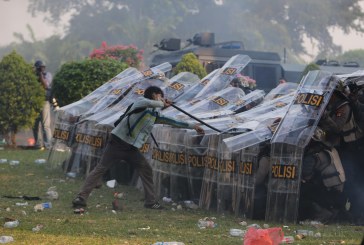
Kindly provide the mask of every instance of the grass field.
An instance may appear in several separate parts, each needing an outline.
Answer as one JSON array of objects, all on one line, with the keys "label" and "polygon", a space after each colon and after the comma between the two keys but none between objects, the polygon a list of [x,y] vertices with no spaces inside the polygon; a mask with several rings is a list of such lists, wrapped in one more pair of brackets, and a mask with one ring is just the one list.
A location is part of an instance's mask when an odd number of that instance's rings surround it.
[{"label": "grass field", "polygon": [[[134,244],[147,245],[163,241],[179,241],[186,244],[223,245],[243,245],[242,238],[229,236],[230,228],[247,229],[239,223],[243,218],[227,214],[219,214],[198,209],[194,210],[185,209],[179,210],[172,210],[172,205],[166,205],[166,210],[159,211],[144,209],[142,200],[143,194],[138,190],[129,186],[118,186],[114,189],[110,189],[105,185],[100,189],[95,190],[89,199],[87,211],[84,215],[74,214],[71,205],[71,201],[83,183],[83,179],[70,179],[65,177],[61,170],[48,170],[45,164],[40,165],[33,163],[38,158],[47,158],[48,152],[29,150],[0,150],[0,159],[7,159],[8,163],[0,163],[0,218],[1,222],[0,236],[12,236],[15,241],[9,244]],[[272,227],[289,226],[282,229],[287,236],[295,236],[294,231],[298,229],[306,229],[321,233],[321,238],[308,237],[301,240],[296,240],[293,244],[336,244],[360,244],[364,233],[364,227],[353,226],[342,224],[328,225],[317,227],[309,225],[277,224],[268,224]],[[55,186],[59,194],[59,200],[52,201],[53,207],[40,212],[35,212],[33,208],[37,203],[50,201],[46,199],[46,192],[50,186]],[[216,217],[217,227],[209,229],[199,229],[197,225],[198,220],[205,217]],[[126,197],[119,200],[123,207],[122,211],[112,212],[113,192],[124,192]],[[42,201],[28,201],[28,206],[17,206],[16,202],[25,203],[24,199],[16,199],[4,198],[3,195],[16,196],[36,196],[41,197]],[[17,219],[20,223],[18,227],[10,229],[4,228],[5,218]],[[32,228],[40,224],[44,226],[39,232],[33,232]],[[14,166],[9,164],[9,160],[18,160],[21,164]],[[247,220],[248,224],[256,223],[262,226],[266,222]]]}]

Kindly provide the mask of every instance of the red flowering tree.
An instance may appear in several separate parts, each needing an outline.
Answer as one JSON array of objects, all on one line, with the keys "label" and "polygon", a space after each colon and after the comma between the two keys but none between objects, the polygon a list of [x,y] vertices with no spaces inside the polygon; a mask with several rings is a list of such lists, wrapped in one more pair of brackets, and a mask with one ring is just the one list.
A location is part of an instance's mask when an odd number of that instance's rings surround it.
[{"label": "red flowering tree", "polygon": [[138,68],[141,63],[143,60],[143,50],[138,50],[138,48],[134,45],[120,45],[108,46],[106,42],[102,42],[101,47],[97,49],[95,49],[91,52],[90,57],[92,59],[101,59],[110,58],[115,60],[119,60],[128,64],[129,66]]}]

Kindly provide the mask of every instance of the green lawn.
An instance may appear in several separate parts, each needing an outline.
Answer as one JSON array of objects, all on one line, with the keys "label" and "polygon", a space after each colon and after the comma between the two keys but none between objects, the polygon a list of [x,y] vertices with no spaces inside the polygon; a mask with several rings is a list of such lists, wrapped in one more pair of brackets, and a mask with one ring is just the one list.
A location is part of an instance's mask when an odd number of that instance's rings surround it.
[{"label": "green lawn", "polygon": [[[1,222],[0,236],[8,235],[13,237],[15,241],[9,244],[140,244],[145,245],[152,244],[158,241],[180,241],[186,244],[223,245],[243,245],[243,240],[238,237],[230,237],[229,232],[230,228],[246,229],[238,223],[243,219],[229,214],[219,214],[202,210],[172,210],[171,206],[167,205],[168,209],[161,211],[143,209],[142,193],[134,188],[127,186],[119,186],[115,189],[111,189],[104,185],[101,189],[95,190],[89,199],[87,212],[83,215],[74,214],[71,205],[71,201],[83,183],[83,179],[69,179],[65,177],[61,170],[48,170],[46,165],[37,165],[33,161],[40,158],[47,158],[48,152],[29,150],[0,150],[0,159],[19,160],[20,164],[16,166],[11,166],[7,163],[0,164],[0,218]],[[289,227],[283,229],[286,236],[295,236],[294,231],[298,229],[305,229],[321,233],[321,238],[308,237],[302,240],[296,240],[294,244],[360,244],[364,231],[364,227],[358,227],[341,224],[318,227],[285,224],[268,224],[272,227],[281,227],[285,225]],[[48,201],[45,197],[47,189],[55,185],[59,194],[59,200],[52,201],[53,207],[42,212],[35,212],[33,208],[36,204]],[[217,228],[199,230],[197,224],[198,220],[205,217],[216,217]],[[124,209],[113,214],[111,203],[115,191],[125,193],[126,197],[120,200]],[[42,201],[28,201],[29,206],[15,206],[16,202],[26,202],[21,199],[2,198],[3,195],[20,196],[40,196]],[[19,219],[20,225],[14,229],[2,228],[6,218]],[[44,227],[38,232],[33,232],[32,228],[41,223]],[[264,221],[248,221],[248,224],[256,223],[263,226]]]}]

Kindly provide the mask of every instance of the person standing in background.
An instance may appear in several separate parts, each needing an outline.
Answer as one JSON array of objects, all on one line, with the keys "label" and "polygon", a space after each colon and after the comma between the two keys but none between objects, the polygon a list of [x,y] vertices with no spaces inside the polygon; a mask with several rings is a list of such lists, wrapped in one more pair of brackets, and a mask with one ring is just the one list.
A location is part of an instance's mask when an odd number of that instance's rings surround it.
[{"label": "person standing in background", "polygon": [[35,148],[43,150],[46,149],[50,149],[51,145],[52,134],[51,129],[51,106],[50,102],[52,99],[51,91],[52,81],[52,74],[45,71],[46,66],[41,60],[37,60],[34,65],[35,72],[38,80],[44,89],[45,93],[45,100],[42,109],[39,114],[35,121],[33,128],[33,133],[35,141]]}]

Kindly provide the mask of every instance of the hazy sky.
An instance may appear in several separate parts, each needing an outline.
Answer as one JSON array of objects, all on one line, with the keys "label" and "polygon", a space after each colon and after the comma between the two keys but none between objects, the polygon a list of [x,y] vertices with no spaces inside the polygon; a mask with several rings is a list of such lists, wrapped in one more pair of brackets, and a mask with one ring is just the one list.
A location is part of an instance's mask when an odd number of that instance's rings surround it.
[{"label": "hazy sky", "polygon": [[[42,21],[42,17],[34,18],[27,12],[27,0],[0,0],[0,29],[1,33],[0,38],[0,46],[8,44],[15,40],[13,34],[14,32],[18,32],[23,34],[26,39],[29,39],[29,34],[26,28],[27,24],[31,25],[37,39],[41,39],[50,36],[55,33],[62,34],[62,28],[56,28],[52,26],[48,25]],[[355,34],[345,35],[337,31],[334,36],[334,43],[342,46],[344,51],[355,49],[364,49],[364,34],[359,35]]]}]

